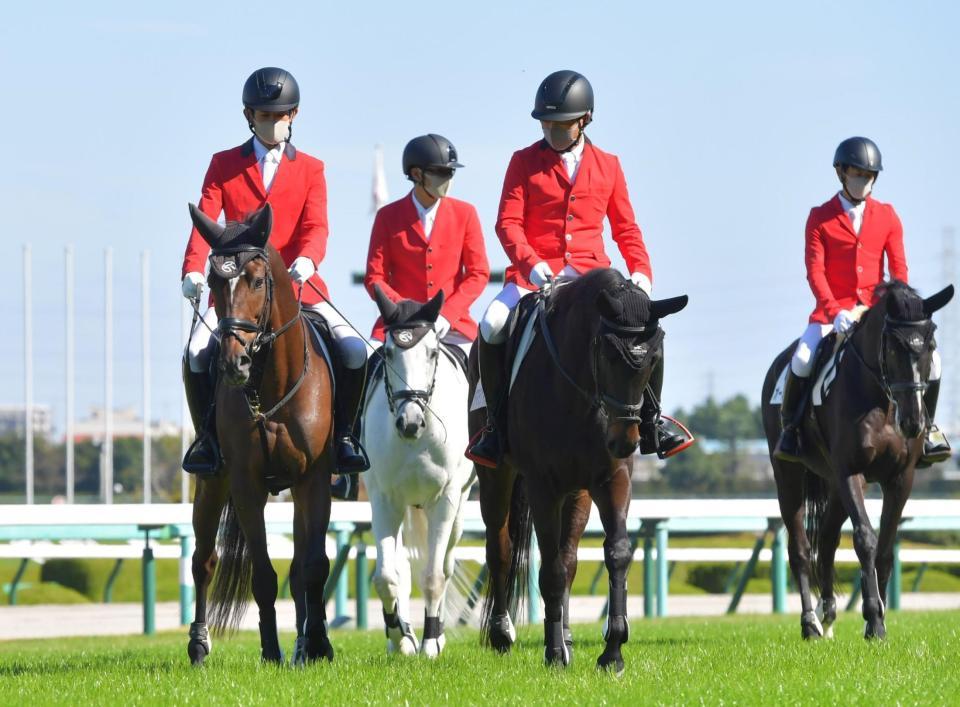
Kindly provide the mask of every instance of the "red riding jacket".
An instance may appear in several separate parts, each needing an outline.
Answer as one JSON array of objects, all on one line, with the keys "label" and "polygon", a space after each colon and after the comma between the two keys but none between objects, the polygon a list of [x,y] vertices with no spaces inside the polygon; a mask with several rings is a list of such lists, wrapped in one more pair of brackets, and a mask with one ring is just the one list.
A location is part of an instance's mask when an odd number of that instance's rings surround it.
[{"label": "red riding jacket", "polygon": [[[273,225],[269,241],[278,251],[287,267],[299,256],[309,257],[317,266],[324,258],[328,234],[325,179],[323,162],[297,150],[288,142],[268,196],[265,190],[251,139],[242,145],[213,155],[204,180],[199,208],[212,219],[218,219],[222,211],[228,221],[241,221],[268,202],[273,206]],[[189,272],[204,272],[210,248],[195,228],[191,231],[184,258],[182,276]],[[302,303],[308,305],[322,301],[321,296],[308,286],[303,290]],[[316,274],[309,280],[328,297],[328,292],[324,281]]]},{"label": "red riding jacket", "polygon": [[[471,339],[476,337],[477,325],[470,315],[469,308],[482,292],[488,282],[490,273],[480,224],[475,208],[468,203],[445,196],[439,203],[429,240],[425,235],[412,195],[408,195],[381,208],[376,215],[369,246],[365,285],[371,297],[377,284],[392,301],[407,299],[426,302],[442,289],[446,295],[441,314],[451,323],[451,328]],[[383,340],[383,321],[378,317],[373,330],[372,337]]]},{"label": "red riding jacket", "polygon": [[805,255],[807,278],[816,300],[816,306],[809,319],[810,323],[831,323],[839,311],[851,309],[859,304],[870,306],[874,301],[874,287],[884,280],[884,256],[891,278],[908,282],[908,272],[903,241],[902,225],[893,207],[868,197],[865,207],[859,236],[854,232],[852,223],[844,211],[838,195],[812,210],[807,221]]},{"label": "red riding jacket", "polygon": [[586,141],[575,183],[571,184],[560,156],[542,140],[513,154],[506,173],[496,226],[496,232],[512,264],[506,271],[506,280],[531,289],[528,278],[533,267],[540,261],[547,262],[555,274],[568,264],[579,272],[609,266],[611,261],[604,252],[602,237],[604,216],[609,220],[613,238],[619,247],[630,273],[641,272],[653,281],[650,260],[629,199],[625,179],[618,159]]}]

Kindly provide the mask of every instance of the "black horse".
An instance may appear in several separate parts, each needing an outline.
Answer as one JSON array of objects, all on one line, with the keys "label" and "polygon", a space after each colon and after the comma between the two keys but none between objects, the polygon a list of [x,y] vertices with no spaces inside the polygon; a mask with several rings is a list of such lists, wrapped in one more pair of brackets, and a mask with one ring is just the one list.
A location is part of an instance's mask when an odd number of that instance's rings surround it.
[{"label": "black horse", "polygon": [[[834,559],[843,523],[849,517],[853,527],[854,546],[861,565],[861,581],[866,638],[884,638],[884,598],[892,567],[894,542],[904,506],[911,492],[915,466],[923,448],[923,437],[932,412],[924,409],[923,392],[927,387],[935,341],[931,315],[949,302],[953,295],[952,285],[925,300],[903,282],[894,281],[877,287],[877,300],[842,343],[843,351],[832,386],[822,405],[806,411],[801,429],[805,441],[803,462],[785,462],[772,456],[781,431],[779,405],[769,403],[779,376],[790,361],[796,342],[779,354],[767,373],[763,388],[763,420],[775,477],[781,514],[789,536],[788,555],[802,600],[801,630],[804,638],[831,637],[836,614],[834,587]],[[884,493],[879,538],[865,510],[864,492],[867,482],[878,482]],[[810,584],[819,583],[820,605],[814,610]],[[820,346],[833,346],[836,336],[830,336]]]},{"label": "black horse", "polygon": [[[542,557],[538,584],[545,604],[545,662],[567,665],[573,655],[569,627],[569,589],[575,573],[577,548],[589,516],[591,498],[597,506],[605,532],[604,555],[609,577],[609,616],[605,633],[606,646],[597,665],[622,671],[621,645],[627,640],[626,575],[632,555],[625,521],[631,496],[630,459],[638,445],[641,405],[654,364],[662,354],[663,333],[658,320],[686,307],[687,296],[654,302],[613,269],[597,269],[572,282],[558,284],[529,297],[539,297],[538,333],[520,368],[508,400],[507,451],[501,466],[493,469],[478,465],[481,507],[486,529],[489,576],[484,612],[484,632],[495,649],[506,652],[515,639],[511,617],[525,588],[531,517]],[[470,419],[472,436],[484,425],[483,411],[474,411]],[[476,355],[471,366],[471,400],[477,382]]]}]

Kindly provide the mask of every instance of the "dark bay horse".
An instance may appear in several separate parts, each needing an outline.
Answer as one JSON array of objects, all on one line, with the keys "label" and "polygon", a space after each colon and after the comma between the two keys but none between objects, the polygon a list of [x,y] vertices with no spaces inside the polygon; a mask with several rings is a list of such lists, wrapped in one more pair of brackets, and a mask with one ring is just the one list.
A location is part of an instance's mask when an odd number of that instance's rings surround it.
[{"label": "dark bay horse", "polygon": [[269,204],[242,223],[221,227],[191,205],[191,218],[202,236],[211,246],[209,283],[219,320],[219,378],[216,393],[216,423],[225,467],[219,476],[198,479],[193,515],[196,549],[192,558],[196,591],[196,616],[190,630],[189,655],[194,664],[202,663],[211,648],[206,623],[206,594],[212,578],[212,624],[215,632],[236,628],[245,611],[251,587],[258,608],[262,660],[282,663],[276,624],[277,577],[267,552],[264,508],[269,492],[290,486],[294,502],[294,556],[290,572],[291,591],[295,599],[298,637],[293,660],[299,663],[334,656],[326,625],[323,590],[329,571],[325,542],[331,506],[330,479],[334,466],[332,451],[332,388],[329,367],[313,346],[284,262],[268,241],[273,216]]},{"label": "dark bay horse", "polygon": [[[929,379],[935,328],[930,316],[949,302],[953,295],[952,285],[925,300],[903,282],[894,281],[877,287],[878,299],[847,336],[831,389],[821,405],[807,410],[801,430],[804,440],[804,462],[785,462],[772,456],[781,430],[779,405],[769,403],[779,376],[790,361],[796,342],[779,354],[767,373],[762,392],[764,425],[774,471],[781,514],[788,533],[788,558],[802,598],[801,631],[804,638],[830,637],[837,612],[834,585],[834,561],[843,523],[849,517],[853,527],[854,547],[861,565],[862,608],[866,638],[884,638],[884,598],[893,563],[893,548],[902,511],[911,491],[915,466],[922,451],[924,434],[929,420],[922,396]],[[879,483],[884,496],[878,537],[865,510],[864,495],[866,483]],[[815,611],[810,584],[819,584],[820,603]],[[834,338],[829,337],[821,345],[832,345]]]},{"label": "dark bay horse", "polygon": [[[489,574],[484,611],[484,633],[495,650],[508,651],[515,638],[512,619],[525,586],[532,519],[542,559],[538,585],[545,604],[545,663],[567,665],[573,656],[569,624],[569,590],[577,568],[577,546],[590,514],[591,500],[596,504],[605,531],[604,556],[609,578],[609,618],[604,632],[606,644],[597,666],[622,671],[621,645],[627,640],[626,575],[632,555],[625,521],[631,496],[630,459],[639,444],[640,407],[654,364],[662,354],[663,333],[658,320],[686,307],[687,296],[655,301],[613,269],[597,269],[572,282],[553,285],[539,293],[541,312],[536,337],[520,368],[508,400],[507,452],[500,467],[493,469],[477,465]],[[471,435],[479,431],[485,420],[482,410],[471,412]],[[472,358],[471,400],[476,386],[476,354]]]}]

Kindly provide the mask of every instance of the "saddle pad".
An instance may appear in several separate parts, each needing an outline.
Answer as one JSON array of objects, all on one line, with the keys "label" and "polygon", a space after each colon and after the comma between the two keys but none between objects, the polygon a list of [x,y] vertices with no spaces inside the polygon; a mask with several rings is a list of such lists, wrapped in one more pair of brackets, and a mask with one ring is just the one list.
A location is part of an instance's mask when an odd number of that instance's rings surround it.
[{"label": "saddle pad", "polygon": [[[839,351],[835,350],[820,369],[813,387],[811,396],[812,402],[815,407],[821,406],[829,393],[836,376],[839,364],[843,357],[844,350],[842,347]],[[790,363],[788,362],[781,371],[769,402],[772,406],[782,404],[785,384],[788,370]]]},{"label": "saddle pad", "polygon": [[323,358],[327,365],[330,375],[331,382],[333,390],[331,392],[335,397],[336,391],[336,380],[334,362],[329,348],[326,339],[329,334],[326,330],[325,323],[319,315],[304,316],[315,349]]}]

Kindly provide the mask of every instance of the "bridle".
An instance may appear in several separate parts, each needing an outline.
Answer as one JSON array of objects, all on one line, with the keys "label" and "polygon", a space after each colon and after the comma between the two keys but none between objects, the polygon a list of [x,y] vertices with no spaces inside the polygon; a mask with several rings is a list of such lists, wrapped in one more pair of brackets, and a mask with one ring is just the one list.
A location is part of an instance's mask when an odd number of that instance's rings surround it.
[{"label": "bridle", "polygon": [[[264,248],[247,245],[212,250],[210,257],[243,255],[245,263],[255,259],[262,259],[266,267],[265,280],[267,291],[263,306],[256,321],[234,317],[225,317],[218,322],[221,344],[224,338],[234,337],[243,347],[252,360],[257,353],[268,347],[296,323],[300,321],[303,334],[303,367],[297,380],[288,392],[272,407],[266,411],[261,410],[259,391],[259,382],[253,382],[253,375],[243,389],[246,402],[252,417],[261,426],[281,409],[296,393],[301,386],[307,374],[309,362],[309,353],[307,343],[308,336],[303,324],[301,307],[299,301],[296,314],[275,331],[269,331],[269,321],[273,301],[274,283],[268,254]],[[240,331],[255,334],[254,338],[248,342],[239,335]],[[239,277],[243,270],[242,266],[237,266],[235,277]]]},{"label": "bridle", "polygon": [[612,333],[623,336],[635,336],[641,334],[655,335],[660,326],[656,322],[647,325],[633,326],[620,325],[601,317],[601,329],[590,341],[592,374],[596,389],[592,394],[583,389],[562,365],[557,348],[547,325],[547,310],[544,296],[538,301],[539,328],[548,351],[555,365],[564,378],[582,395],[591,402],[592,408],[603,412],[609,420],[631,424],[642,422],[641,413],[644,401],[644,395],[653,393],[648,387],[637,403],[624,402],[601,389],[599,377],[599,344],[601,336],[606,333]]},{"label": "bridle", "polygon": [[[406,388],[395,390],[390,383],[390,373],[394,368],[389,365],[385,366],[383,378],[388,405],[391,413],[396,414],[400,406],[406,402],[415,402],[424,412],[428,409],[434,391],[442,344],[438,341],[437,355],[433,357],[433,368],[430,379],[430,383],[427,389],[420,389]],[[385,336],[395,336],[394,332],[410,329],[420,326],[428,326],[435,330],[433,324],[425,322],[406,322],[401,326],[388,326],[385,330]],[[386,365],[386,356],[382,357]]]},{"label": "bridle", "polygon": [[[929,385],[928,381],[897,381],[890,383],[886,368],[886,344],[889,330],[895,330],[899,327],[906,328],[915,328],[926,327],[927,331],[922,342],[916,348],[926,344],[928,339],[933,336],[935,327],[929,318],[918,320],[903,320],[890,317],[885,315],[883,327],[879,338],[877,356],[879,363],[879,374],[866,361],[857,346],[852,333],[847,338],[847,343],[865,369],[869,372],[883,392],[889,404],[896,410],[898,406],[893,394],[902,392],[921,393],[926,391]],[[909,344],[908,348],[915,348]]]}]

